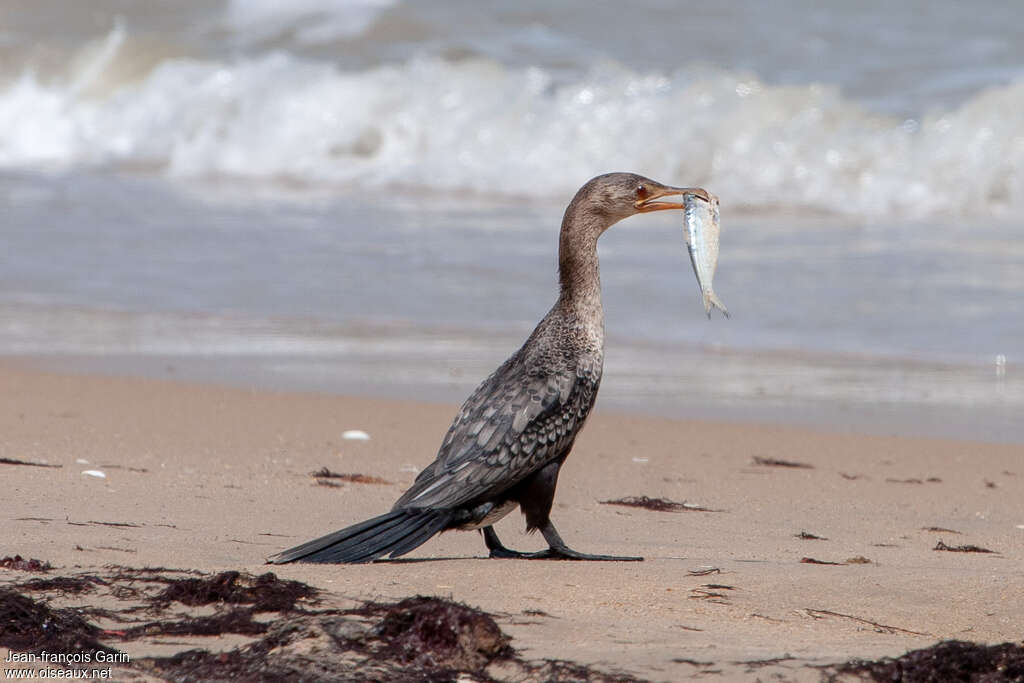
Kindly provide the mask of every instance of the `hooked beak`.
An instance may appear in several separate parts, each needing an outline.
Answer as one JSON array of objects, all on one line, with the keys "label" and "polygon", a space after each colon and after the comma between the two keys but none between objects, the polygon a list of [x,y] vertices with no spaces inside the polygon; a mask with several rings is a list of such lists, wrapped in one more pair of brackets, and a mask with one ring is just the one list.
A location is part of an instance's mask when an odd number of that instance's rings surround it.
[{"label": "hooked beak", "polygon": [[701,188],[688,188],[662,186],[650,189],[651,195],[644,199],[636,201],[634,205],[639,213],[673,209],[684,209],[684,203],[677,201],[658,201],[663,197],[677,195],[694,195],[706,201],[711,202],[710,193]]}]

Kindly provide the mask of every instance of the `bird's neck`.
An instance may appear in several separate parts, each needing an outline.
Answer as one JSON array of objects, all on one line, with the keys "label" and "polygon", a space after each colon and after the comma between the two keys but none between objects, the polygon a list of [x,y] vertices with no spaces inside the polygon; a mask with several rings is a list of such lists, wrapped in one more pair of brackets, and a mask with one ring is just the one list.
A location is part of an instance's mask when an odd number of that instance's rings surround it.
[{"label": "bird's neck", "polygon": [[560,296],[558,306],[565,312],[598,328],[603,332],[603,310],[601,297],[600,271],[597,250],[597,240],[603,230],[598,217],[594,217],[574,211],[571,205],[564,218],[560,235],[559,262]]}]

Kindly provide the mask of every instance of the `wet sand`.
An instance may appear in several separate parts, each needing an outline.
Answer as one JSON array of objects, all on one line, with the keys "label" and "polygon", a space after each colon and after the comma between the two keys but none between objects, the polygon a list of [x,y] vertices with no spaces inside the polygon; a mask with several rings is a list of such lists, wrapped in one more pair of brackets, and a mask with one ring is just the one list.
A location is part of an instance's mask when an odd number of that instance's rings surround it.
[{"label": "wet sand", "polygon": [[[450,597],[493,614],[522,657],[567,659],[658,681],[692,677],[818,679],[814,666],[859,657],[893,656],[949,638],[994,643],[1024,639],[1024,447],[942,439],[884,437],[757,424],[647,418],[606,413],[597,408],[563,470],[552,516],[566,542],[581,551],[646,556],[644,563],[529,562],[487,559],[478,533],[446,533],[399,561],[357,566],[290,565],[272,568],[279,577],[300,580],[344,599],[398,599],[419,594]],[[0,459],[60,466],[0,464],[4,493],[0,557],[18,555],[50,562],[56,572],[73,573],[115,565],[264,573],[266,555],[386,510],[433,455],[457,406],[298,393],[255,391],[192,383],[46,372],[12,360],[0,362]],[[712,511],[665,512],[603,503],[613,499],[643,496],[693,504]],[[505,544],[521,550],[542,548],[541,538],[525,535],[517,512],[497,525]],[[365,475],[364,483],[311,476],[325,467],[334,472]],[[139,641],[128,648],[134,658],[167,646]],[[0,569],[0,585],[26,580],[25,572]],[[341,438],[351,428],[368,432],[368,442]],[[233,647],[239,639],[226,637],[205,647]],[[964,545],[995,552],[957,552]]]}]

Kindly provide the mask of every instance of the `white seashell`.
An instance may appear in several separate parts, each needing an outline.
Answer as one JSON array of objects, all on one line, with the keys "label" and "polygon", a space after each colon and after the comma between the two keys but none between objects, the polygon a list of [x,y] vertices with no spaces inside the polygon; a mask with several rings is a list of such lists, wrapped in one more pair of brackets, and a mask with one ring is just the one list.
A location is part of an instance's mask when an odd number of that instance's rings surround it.
[{"label": "white seashell", "polygon": [[342,438],[348,440],[370,440],[370,436],[367,432],[360,430],[347,430],[342,434]]},{"label": "white seashell", "polygon": [[84,475],[104,479],[106,478],[106,474],[104,472],[97,470],[85,470],[80,474]]}]

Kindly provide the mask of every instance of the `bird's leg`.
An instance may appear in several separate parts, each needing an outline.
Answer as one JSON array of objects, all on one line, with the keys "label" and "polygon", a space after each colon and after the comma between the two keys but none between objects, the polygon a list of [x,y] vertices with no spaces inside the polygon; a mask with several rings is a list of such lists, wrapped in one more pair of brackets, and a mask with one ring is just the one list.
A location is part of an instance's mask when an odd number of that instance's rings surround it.
[{"label": "bird's leg", "polygon": [[542,535],[549,544],[549,548],[538,552],[526,553],[509,549],[502,544],[492,526],[484,527],[483,532],[485,542],[492,558],[507,559],[541,559],[564,560],[597,561],[642,561],[643,557],[627,556],[596,555],[581,553],[570,549],[564,542],[550,520],[541,529]]},{"label": "bird's leg", "polygon": [[532,552],[527,553],[510,549],[503,545],[492,526],[487,526],[482,529],[485,542],[489,551],[489,557],[499,559],[568,559],[561,556],[552,554],[551,548],[540,551]]},{"label": "bird's leg", "polygon": [[485,543],[489,551],[490,558],[509,559],[530,559],[537,553],[525,553],[509,549],[503,545],[492,526],[487,526],[482,529],[484,537]]},{"label": "bird's leg", "polygon": [[550,519],[540,528],[542,534],[549,545],[547,552],[547,558],[554,559],[596,561],[642,561],[644,557],[632,556],[618,556],[586,554],[570,549],[561,538]]},{"label": "bird's leg", "polygon": [[526,518],[528,530],[539,529],[549,546],[546,550],[532,553],[524,553],[511,550],[503,546],[492,527],[488,526],[483,529],[486,544],[490,551],[490,556],[498,558],[521,559],[589,560],[594,561],[641,561],[643,557],[623,557],[604,555],[589,555],[572,550],[567,546],[558,533],[549,517],[556,486],[557,478],[563,457],[548,464],[539,470],[524,482],[519,501]]}]

